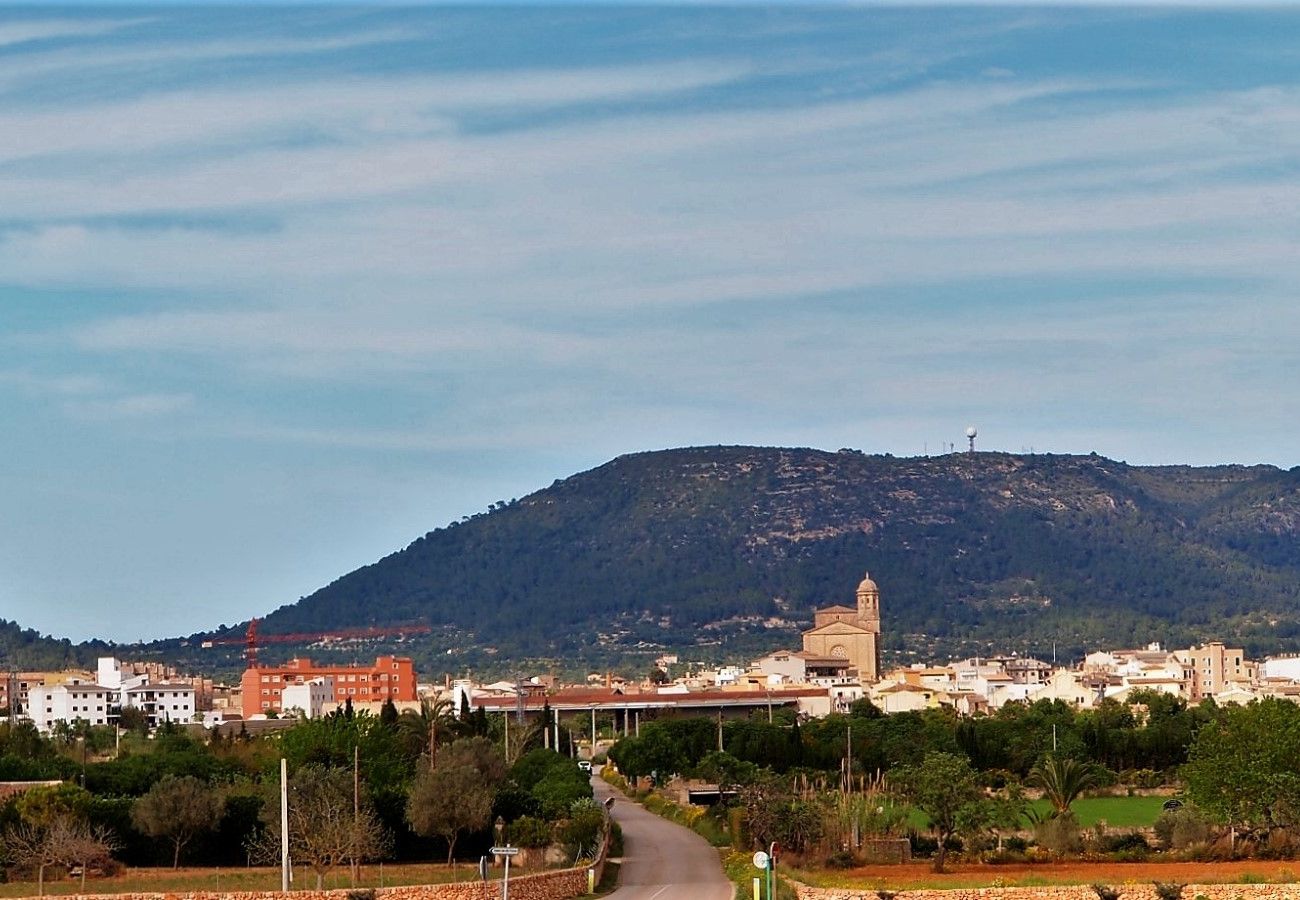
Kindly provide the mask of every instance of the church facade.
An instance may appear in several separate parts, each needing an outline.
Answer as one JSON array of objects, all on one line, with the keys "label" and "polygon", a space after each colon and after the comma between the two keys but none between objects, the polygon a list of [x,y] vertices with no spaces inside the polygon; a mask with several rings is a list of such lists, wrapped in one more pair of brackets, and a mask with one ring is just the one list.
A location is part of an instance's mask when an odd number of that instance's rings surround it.
[{"label": "church facade", "polygon": [[856,670],[861,681],[874,682],[879,680],[881,673],[880,650],[881,625],[879,588],[867,573],[857,589],[856,606],[834,605],[814,611],[814,628],[803,633],[803,653],[816,657],[846,660],[851,668]]}]

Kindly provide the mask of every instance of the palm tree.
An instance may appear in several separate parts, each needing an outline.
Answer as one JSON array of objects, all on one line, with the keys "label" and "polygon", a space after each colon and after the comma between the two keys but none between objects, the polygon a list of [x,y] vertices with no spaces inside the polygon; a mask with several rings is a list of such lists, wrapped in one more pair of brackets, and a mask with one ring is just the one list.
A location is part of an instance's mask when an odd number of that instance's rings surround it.
[{"label": "palm tree", "polygon": [[427,752],[430,770],[434,766],[440,741],[443,736],[451,731],[455,721],[452,701],[448,699],[432,700],[426,697],[421,699],[419,711],[405,710],[398,719],[398,727],[411,743]]},{"label": "palm tree", "polygon": [[1084,791],[1098,784],[1098,773],[1092,765],[1068,758],[1060,758],[1050,755],[1031,770],[1027,779],[1029,783],[1042,789],[1044,796],[1052,806],[1051,819],[1069,813],[1072,804]]}]

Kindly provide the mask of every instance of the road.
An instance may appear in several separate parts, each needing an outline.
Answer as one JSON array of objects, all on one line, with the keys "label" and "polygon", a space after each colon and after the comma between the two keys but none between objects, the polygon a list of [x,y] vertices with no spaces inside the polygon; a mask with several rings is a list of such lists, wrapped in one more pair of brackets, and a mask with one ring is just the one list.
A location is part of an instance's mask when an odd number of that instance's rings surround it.
[{"label": "road", "polygon": [[592,778],[597,799],[603,802],[611,796],[616,798],[612,814],[624,832],[624,853],[617,890],[609,896],[618,900],[733,900],[734,888],[722,871],[717,850],[696,833],[653,814],[629,800],[598,778]]}]

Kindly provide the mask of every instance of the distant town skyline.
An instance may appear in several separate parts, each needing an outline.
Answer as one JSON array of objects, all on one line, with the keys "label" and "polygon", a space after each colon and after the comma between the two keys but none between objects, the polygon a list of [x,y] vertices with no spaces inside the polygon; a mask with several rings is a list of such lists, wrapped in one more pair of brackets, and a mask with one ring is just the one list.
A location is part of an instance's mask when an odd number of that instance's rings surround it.
[{"label": "distant town skyline", "polygon": [[131,641],[193,632],[268,612],[449,522],[630,451],[714,443],[843,447],[906,455],[964,446],[966,425],[978,425],[980,449],[1103,454],[1136,463],[1296,463],[1300,183],[1300,12],[1283,7],[652,7],[113,6],[82,8],[0,7],[0,414],[5,424],[0,484],[0,615],[57,636]]}]

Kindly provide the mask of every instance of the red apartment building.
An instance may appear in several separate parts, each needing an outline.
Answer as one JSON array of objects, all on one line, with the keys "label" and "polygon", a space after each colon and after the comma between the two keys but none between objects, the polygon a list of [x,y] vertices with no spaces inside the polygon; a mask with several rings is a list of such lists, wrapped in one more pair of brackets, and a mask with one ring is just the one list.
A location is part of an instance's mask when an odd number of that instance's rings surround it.
[{"label": "red apartment building", "polygon": [[416,680],[412,659],[404,657],[379,656],[373,666],[314,665],[309,659],[296,658],[281,666],[261,666],[247,669],[241,679],[243,717],[248,718],[254,715],[280,710],[282,688],[289,685],[305,683],[315,678],[322,677],[332,680],[334,701],[342,705],[349,697],[356,703],[383,701],[391,697],[395,702],[417,700]]}]

